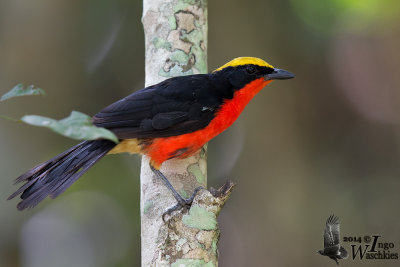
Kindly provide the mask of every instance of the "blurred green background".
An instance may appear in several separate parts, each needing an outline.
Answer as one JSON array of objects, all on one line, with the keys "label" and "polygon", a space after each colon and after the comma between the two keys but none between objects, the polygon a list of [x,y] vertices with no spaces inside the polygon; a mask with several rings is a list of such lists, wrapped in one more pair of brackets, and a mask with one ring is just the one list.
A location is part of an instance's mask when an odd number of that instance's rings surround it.
[{"label": "blurred green background", "polygon": [[[394,252],[400,252],[400,123],[400,3],[395,0],[251,0],[209,1],[209,71],[238,56],[256,56],[296,74],[296,79],[271,84],[251,102],[235,125],[209,144],[209,185],[216,187],[229,178],[238,183],[235,191],[219,218],[222,235],[220,243],[220,266],[334,266],[334,262],[315,253],[323,247],[322,234],[326,218],[333,212],[341,218],[341,236],[381,234],[386,242],[395,242]],[[100,1],[0,0],[0,94],[4,94],[18,83],[33,84],[47,91],[47,96],[19,98],[0,103],[0,114],[18,118],[25,114],[35,114],[59,118],[66,117],[73,109],[92,115],[107,105],[142,87],[144,83],[144,41],[141,19],[142,1]],[[139,181],[140,157],[124,155],[109,156],[98,163],[65,193],[54,201],[47,200],[32,211],[18,212],[15,207],[17,200],[5,200],[17,187],[12,185],[13,179],[35,165],[63,151],[76,143],[46,130],[0,119],[0,266],[46,267],[51,266],[140,266]],[[363,266],[399,266],[399,261],[354,261],[347,259],[342,265]]]}]

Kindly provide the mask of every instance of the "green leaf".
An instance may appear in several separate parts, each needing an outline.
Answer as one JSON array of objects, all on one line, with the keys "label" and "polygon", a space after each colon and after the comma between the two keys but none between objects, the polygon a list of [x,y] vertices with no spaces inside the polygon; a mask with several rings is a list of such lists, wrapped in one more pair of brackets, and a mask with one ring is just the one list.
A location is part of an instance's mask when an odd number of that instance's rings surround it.
[{"label": "green leaf", "polygon": [[45,91],[44,90],[40,88],[36,88],[32,85],[28,86],[25,90],[23,85],[22,83],[17,85],[8,92],[1,97],[0,100],[1,101],[3,101],[10,98],[22,96],[33,95],[45,95]]},{"label": "green leaf", "polygon": [[117,137],[110,131],[104,128],[97,127],[92,124],[91,119],[88,115],[76,111],[72,111],[69,117],[59,120],[58,121],[50,118],[34,115],[27,115],[21,118],[22,121],[28,124],[42,127],[46,127],[57,133],[73,139],[82,140],[108,139],[117,143],[119,142]]}]

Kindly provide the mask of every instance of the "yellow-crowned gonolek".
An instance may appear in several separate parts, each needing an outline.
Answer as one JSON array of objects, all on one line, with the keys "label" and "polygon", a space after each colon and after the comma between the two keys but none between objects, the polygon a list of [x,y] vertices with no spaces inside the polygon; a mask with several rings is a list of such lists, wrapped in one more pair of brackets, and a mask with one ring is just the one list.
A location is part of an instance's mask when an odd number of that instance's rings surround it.
[{"label": "yellow-crowned gonolek", "polygon": [[26,182],[10,198],[20,195],[22,200],[17,206],[20,210],[33,207],[48,196],[54,198],[63,192],[104,155],[127,152],[143,154],[151,157],[150,165],[152,169],[166,184],[171,190],[180,205],[190,204],[190,200],[185,200],[175,191],[166,178],[159,170],[164,161],[174,158],[185,158],[196,152],[207,142],[228,128],[238,117],[244,108],[259,91],[273,80],[294,78],[293,74],[287,71],[275,68],[261,59],[250,57],[240,57],[231,61],[209,74],[203,74],[175,77],[137,91],[105,108],[93,117],[93,125],[106,128],[111,131],[122,141],[118,144],[108,140],[95,140],[82,142],[50,160],[39,165],[17,178],[16,182]]}]

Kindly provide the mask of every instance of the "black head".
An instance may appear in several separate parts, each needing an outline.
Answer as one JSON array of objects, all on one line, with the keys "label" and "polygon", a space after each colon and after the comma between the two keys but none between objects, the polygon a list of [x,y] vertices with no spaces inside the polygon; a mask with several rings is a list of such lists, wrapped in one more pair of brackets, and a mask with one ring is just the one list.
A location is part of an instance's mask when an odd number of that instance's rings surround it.
[{"label": "black head", "polygon": [[271,65],[264,61],[258,58],[248,57],[239,57],[227,63],[213,72],[213,74],[218,76],[222,76],[229,80],[232,85],[239,89],[240,88],[252,81],[262,78],[266,81],[269,81],[281,79],[287,79],[294,78],[293,74],[287,71],[275,68]]}]

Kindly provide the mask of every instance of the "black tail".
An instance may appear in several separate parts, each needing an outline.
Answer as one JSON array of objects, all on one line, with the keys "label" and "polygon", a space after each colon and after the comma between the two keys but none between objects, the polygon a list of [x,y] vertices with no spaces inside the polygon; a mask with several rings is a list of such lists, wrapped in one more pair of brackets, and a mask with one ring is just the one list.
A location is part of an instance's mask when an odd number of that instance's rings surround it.
[{"label": "black tail", "polygon": [[21,210],[34,207],[41,201],[48,196],[54,198],[63,192],[89,169],[94,164],[111,150],[117,144],[108,140],[96,140],[92,141],[85,141],[75,146],[55,157],[35,167],[26,173],[17,178],[15,184],[27,182],[7,199],[11,199],[20,194],[22,201],[18,203],[17,208]]}]

